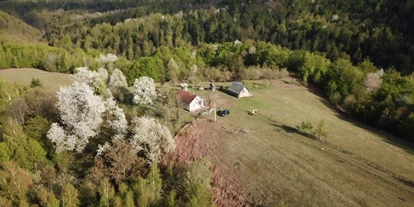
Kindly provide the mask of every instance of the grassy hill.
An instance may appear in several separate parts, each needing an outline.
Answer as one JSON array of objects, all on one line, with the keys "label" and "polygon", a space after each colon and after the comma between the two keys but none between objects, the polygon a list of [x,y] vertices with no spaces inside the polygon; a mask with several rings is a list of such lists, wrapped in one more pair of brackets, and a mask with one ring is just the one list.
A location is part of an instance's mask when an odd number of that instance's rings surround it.
[{"label": "grassy hill", "polygon": [[40,30],[37,29],[27,24],[21,20],[2,11],[0,11],[0,41],[3,42],[20,42],[18,43],[25,42],[36,42],[40,40],[42,34],[41,34]]},{"label": "grassy hill", "polygon": [[[332,110],[325,100],[304,87],[291,84],[291,80],[277,81],[273,86],[253,90],[256,96],[249,98],[237,99],[220,92],[194,91],[213,102],[218,106],[230,109],[230,115],[223,117],[217,117],[217,123],[211,122],[214,116],[210,115],[204,119],[197,120],[189,130],[185,131],[177,139],[180,144],[177,153],[182,157],[189,153],[208,151],[216,167],[223,172],[224,179],[236,186],[242,186],[248,202],[268,206],[279,206],[282,200],[287,206],[414,206],[414,167],[413,144],[392,137],[346,117]],[[312,138],[297,130],[295,126],[308,119],[315,127],[322,118],[327,122],[328,136],[325,143]],[[252,116],[247,113],[253,109],[258,109],[258,115]],[[209,150],[204,149],[203,142],[207,143]],[[196,139],[196,144],[190,144]]]},{"label": "grassy hill", "polygon": [[19,69],[0,69],[0,78],[12,83],[16,83],[24,85],[29,86],[33,78],[39,79],[42,83],[42,87],[46,88],[48,91],[53,92],[59,90],[61,85],[68,85],[72,82],[69,74],[57,73],[48,72],[36,69],[26,68],[21,68]]}]

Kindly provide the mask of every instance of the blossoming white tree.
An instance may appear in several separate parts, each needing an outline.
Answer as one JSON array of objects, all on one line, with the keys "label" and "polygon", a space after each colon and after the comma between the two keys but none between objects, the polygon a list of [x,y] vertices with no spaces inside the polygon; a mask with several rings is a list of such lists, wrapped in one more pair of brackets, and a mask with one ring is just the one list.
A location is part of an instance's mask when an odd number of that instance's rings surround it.
[{"label": "blossoming white tree", "polygon": [[100,78],[105,84],[108,78],[108,71],[104,68],[100,67],[102,68],[98,68],[97,72],[98,72]]},{"label": "blossoming white tree", "polygon": [[57,94],[58,101],[57,106],[60,112],[60,116],[63,126],[62,128],[58,124],[54,123],[49,131],[47,136],[52,142],[56,144],[56,151],[60,152],[64,150],[75,150],[78,152],[82,152],[85,147],[89,142],[89,138],[96,136],[99,132],[100,126],[103,120],[102,115],[105,110],[105,106],[101,97],[93,94],[95,93],[88,84],[84,82],[81,83],[75,82],[70,86],[61,87],[60,91]]},{"label": "blossoming white tree", "polygon": [[377,72],[373,73],[368,73],[363,82],[363,84],[365,88],[369,93],[374,91],[380,88],[382,84],[383,80],[382,81],[383,72],[384,74],[383,70],[378,70]]},{"label": "blossoming white tree", "polygon": [[113,138],[114,141],[119,140],[123,138],[127,131],[128,125],[125,115],[122,109],[117,106],[115,101],[111,98],[105,102],[106,108],[107,111],[109,115],[109,119],[108,121],[110,126],[115,134]]},{"label": "blossoming white tree", "polygon": [[106,56],[101,54],[100,54],[98,58],[96,58],[97,61],[105,64],[106,63],[112,63],[118,60],[118,58],[115,54],[109,53]]},{"label": "blossoming white tree", "polygon": [[149,162],[157,162],[161,159],[163,155],[175,149],[175,144],[171,134],[167,127],[164,126],[155,119],[151,117],[137,117],[132,120],[133,128],[133,136],[130,142],[134,149],[140,152],[144,152]]},{"label": "blossoming white tree", "polygon": [[128,87],[128,85],[125,77],[122,71],[116,68],[112,73],[109,80],[109,87],[114,89],[118,89],[124,87]]},{"label": "blossoming white tree", "polygon": [[154,81],[152,78],[147,77],[143,76],[135,80],[134,86],[133,84],[134,89],[134,93],[133,102],[136,104],[146,104],[150,105],[154,103],[153,101],[156,96],[156,89]]},{"label": "blossoming white tree", "polygon": [[87,67],[77,67],[79,68],[75,68],[76,73],[72,75],[76,82],[83,83],[85,83],[92,87],[96,89],[99,88],[101,82],[100,78],[100,74],[98,72],[89,70],[89,68]]}]

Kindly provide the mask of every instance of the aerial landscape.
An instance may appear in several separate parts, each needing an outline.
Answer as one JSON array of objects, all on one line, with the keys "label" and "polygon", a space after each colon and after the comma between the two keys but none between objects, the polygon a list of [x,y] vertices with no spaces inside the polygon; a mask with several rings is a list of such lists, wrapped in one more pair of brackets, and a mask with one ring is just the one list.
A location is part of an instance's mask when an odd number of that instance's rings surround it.
[{"label": "aerial landscape", "polygon": [[63,0],[0,0],[0,206],[39,207],[199,207],[216,206],[220,207],[373,206],[414,207],[414,27],[414,0],[380,0],[374,1],[352,0]]}]

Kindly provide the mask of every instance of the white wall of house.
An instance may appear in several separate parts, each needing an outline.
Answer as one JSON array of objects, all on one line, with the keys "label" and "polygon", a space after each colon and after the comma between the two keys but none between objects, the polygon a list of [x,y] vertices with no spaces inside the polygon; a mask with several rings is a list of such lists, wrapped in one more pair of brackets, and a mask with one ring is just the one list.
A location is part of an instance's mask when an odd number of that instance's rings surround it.
[{"label": "white wall of house", "polygon": [[195,111],[199,109],[204,107],[204,100],[202,99],[198,96],[197,97],[193,99],[193,101],[189,104],[189,108],[188,109],[190,112]]},{"label": "white wall of house", "polygon": [[249,97],[254,95],[246,88],[242,88],[244,89],[240,92],[239,97],[240,98],[245,97]]}]

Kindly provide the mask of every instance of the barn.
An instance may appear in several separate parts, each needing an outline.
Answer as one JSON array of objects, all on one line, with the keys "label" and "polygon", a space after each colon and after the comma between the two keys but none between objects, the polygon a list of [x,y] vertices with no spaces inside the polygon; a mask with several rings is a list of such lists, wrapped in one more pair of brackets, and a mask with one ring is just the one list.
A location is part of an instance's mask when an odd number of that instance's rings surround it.
[{"label": "barn", "polygon": [[246,97],[250,97],[253,96],[253,93],[246,88],[242,83],[238,82],[233,82],[231,86],[228,88],[228,92],[232,95],[238,98]]},{"label": "barn", "polygon": [[176,94],[178,99],[179,99],[184,109],[185,109],[191,112],[196,111],[203,108],[204,106],[204,100],[200,97],[197,95],[181,89],[179,89]]}]

